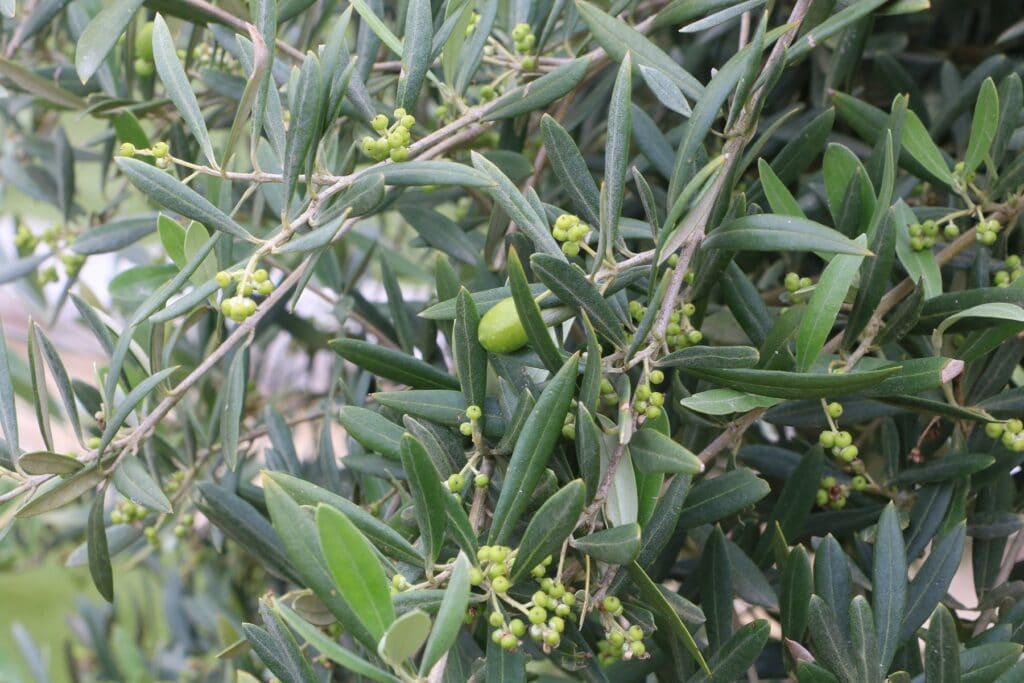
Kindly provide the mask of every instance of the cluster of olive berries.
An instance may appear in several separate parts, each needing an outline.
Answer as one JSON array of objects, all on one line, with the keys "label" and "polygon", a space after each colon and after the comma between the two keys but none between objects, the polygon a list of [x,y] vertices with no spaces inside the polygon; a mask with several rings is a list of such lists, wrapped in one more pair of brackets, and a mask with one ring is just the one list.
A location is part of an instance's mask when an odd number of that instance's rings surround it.
[{"label": "cluster of olive berries", "polygon": [[528,23],[519,23],[513,29],[511,35],[513,39],[516,51],[524,56],[521,61],[522,68],[527,69],[534,69],[536,66],[536,57],[530,54],[534,47],[536,42],[536,37],[532,32]]},{"label": "cluster of olive berries", "polygon": [[155,68],[153,56],[152,37],[154,25],[153,22],[146,22],[137,32],[135,38],[135,53],[134,68],[136,73],[141,77],[146,78],[153,75]]},{"label": "cluster of olive berries", "polygon": [[480,567],[475,567],[470,570],[470,583],[474,586],[479,586],[486,580],[489,584],[490,589],[497,594],[505,594],[511,586],[508,576],[514,557],[514,553],[510,547],[497,545],[491,546],[480,546],[477,552],[477,559],[480,563]]},{"label": "cluster of olive berries", "polygon": [[797,272],[788,272],[784,278],[784,286],[793,301],[800,299],[797,293],[801,290],[809,288],[813,283],[812,278],[805,276],[801,277]]},{"label": "cluster of olive berries", "polygon": [[474,11],[471,13],[469,22],[466,28],[465,33],[467,37],[473,33],[477,26],[481,17],[482,16],[478,13]]},{"label": "cluster of olive berries", "polygon": [[481,418],[483,414],[482,410],[479,406],[471,405],[466,408],[465,415],[469,422],[463,422],[459,425],[460,433],[464,436],[471,437],[474,432],[474,426]]},{"label": "cluster of olive berries", "polygon": [[603,666],[609,666],[620,660],[627,660],[650,657],[643,642],[645,635],[643,628],[637,624],[631,624],[622,617],[623,609],[621,602],[616,596],[605,596],[599,608],[604,614],[606,625],[605,638],[597,643],[598,649],[598,662]]},{"label": "cluster of olive berries", "polygon": [[574,257],[580,253],[581,244],[585,243],[586,238],[591,228],[577,216],[572,214],[562,214],[556,220],[552,230],[552,234],[555,240],[562,243],[562,250],[567,256]]},{"label": "cluster of olive berries", "polygon": [[171,476],[165,487],[166,492],[170,494],[176,493],[179,489],[185,478],[186,474],[184,470],[176,470]]},{"label": "cluster of olive berries", "polygon": [[137,154],[152,156],[158,168],[165,169],[170,166],[169,151],[169,145],[163,141],[157,141],[150,149],[139,149],[129,142],[123,142],[119,149],[119,155],[126,157],[133,157]]},{"label": "cluster of olive berries", "polygon": [[180,522],[176,524],[173,530],[174,535],[178,538],[184,538],[188,533],[194,523],[194,515],[187,513],[180,518]]},{"label": "cluster of olive berries", "polygon": [[1006,448],[1016,452],[1024,452],[1024,421],[1017,419],[1010,419],[1004,423],[1002,422],[991,422],[987,424],[985,430],[987,435],[993,439],[1000,439],[1002,443]]},{"label": "cluster of olive berries", "polygon": [[1008,255],[1005,260],[1005,269],[997,271],[994,275],[994,284],[998,287],[1006,288],[1014,281],[1024,275],[1024,269],[1022,265],[1021,257],[1017,255]]},{"label": "cluster of olive berries", "polygon": [[563,437],[569,440],[575,440],[576,436],[575,414],[574,410],[570,410],[565,417],[561,432]]},{"label": "cluster of olive berries", "polygon": [[38,236],[33,233],[28,226],[24,224],[20,224],[17,229],[14,240],[15,247],[19,256],[23,257],[32,253],[36,250],[40,241]]},{"label": "cluster of olive berries", "polygon": [[695,328],[690,319],[696,312],[696,306],[691,303],[686,303],[679,309],[671,312],[665,332],[665,340],[670,349],[680,350],[700,344],[704,338],[701,331]]},{"label": "cluster of olive berries", "polygon": [[831,476],[827,476],[821,479],[819,487],[816,493],[816,502],[821,508],[841,509],[845,507],[849,493],[849,487],[838,483],[835,477]]},{"label": "cluster of olive berries", "polygon": [[377,161],[381,161],[388,157],[395,162],[405,161],[409,156],[409,151],[407,146],[411,140],[411,131],[416,122],[415,117],[407,113],[404,108],[398,108],[393,111],[394,123],[384,114],[380,114],[374,117],[371,123],[372,128],[381,136],[375,140],[372,136],[364,136],[361,144],[363,152],[368,156]]},{"label": "cluster of olive berries", "polygon": [[1002,224],[997,219],[990,219],[986,220],[982,219],[976,225],[976,241],[985,246],[990,246],[995,243],[1002,228]]},{"label": "cluster of olive berries", "polygon": [[602,400],[605,405],[612,406],[617,404],[619,397],[613,385],[609,379],[605,377],[603,377],[600,384],[600,391]]},{"label": "cluster of olive berries", "polygon": [[149,510],[131,501],[125,501],[118,504],[111,513],[110,518],[111,523],[116,525],[121,524],[131,524],[137,521],[142,522],[149,514]]},{"label": "cluster of olive berries", "polygon": [[[559,646],[565,627],[565,618],[570,616],[576,603],[576,596],[561,583],[548,577],[540,579],[540,590],[533,592],[531,600],[532,605],[527,612],[527,618],[530,622],[529,633],[534,642],[541,643],[545,653]],[[553,559],[549,556],[539,565],[532,570],[535,578],[541,578]]]},{"label": "cluster of olive berries", "polygon": [[658,419],[661,415],[665,400],[663,392],[651,390],[651,384],[658,385],[664,381],[664,373],[660,370],[652,370],[648,376],[649,383],[640,384],[637,388],[635,393],[634,410],[638,413],[643,413],[647,419]]},{"label": "cluster of olive berries", "polygon": [[947,241],[951,241],[957,238],[960,233],[959,228],[950,220],[941,230],[937,222],[929,219],[923,222],[910,224],[907,228],[910,238],[910,246],[915,252],[933,248],[940,235]]},{"label": "cluster of olive berries", "polygon": [[270,281],[268,272],[264,269],[258,269],[250,273],[244,270],[231,273],[222,270],[216,274],[216,283],[223,289],[228,288],[232,283],[236,283],[236,296],[224,298],[221,303],[221,311],[225,316],[237,322],[243,322],[256,311],[257,305],[249,296],[255,292],[261,296],[268,296],[273,290],[275,285]]}]

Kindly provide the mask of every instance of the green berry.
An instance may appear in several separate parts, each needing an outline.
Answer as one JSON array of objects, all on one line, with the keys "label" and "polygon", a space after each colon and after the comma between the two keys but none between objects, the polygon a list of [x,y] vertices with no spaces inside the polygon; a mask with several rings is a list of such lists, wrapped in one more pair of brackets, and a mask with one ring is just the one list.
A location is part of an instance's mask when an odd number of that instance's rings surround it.
[{"label": "green berry", "polygon": [[816,492],[816,503],[820,506],[824,506],[828,504],[829,500],[829,496],[828,492],[824,489],[818,489]]},{"label": "green berry", "polygon": [[548,626],[559,633],[563,633],[565,628],[565,620],[558,616],[553,616],[548,622]]},{"label": "green berry", "polygon": [[491,584],[493,589],[496,593],[502,594],[508,591],[510,584],[509,580],[505,576],[500,576],[493,579]]},{"label": "green berry", "polygon": [[638,625],[634,624],[628,628],[628,636],[630,640],[635,641],[639,641],[643,639],[644,635],[643,629]]},{"label": "green berry", "polygon": [[924,248],[924,240],[920,237],[913,237],[910,241],[910,245],[913,251],[922,251]]},{"label": "green berry", "polygon": [[638,641],[634,641],[629,646],[631,654],[635,657],[642,657],[646,653],[646,649],[643,643]]},{"label": "green berry", "polygon": [[216,282],[221,289],[226,288],[230,285],[231,281],[231,277],[226,271],[221,271],[216,274]]},{"label": "green berry", "polygon": [[1012,419],[1007,421],[1005,426],[1007,431],[1013,434],[1017,434],[1024,431],[1024,422],[1019,419]]},{"label": "green berry", "polygon": [[686,334],[687,341],[691,344],[697,344],[701,342],[703,338],[702,332],[698,330],[692,330]]},{"label": "green berry", "polygon": [[515,637],[522,637],[526,632],[527,628],[524,622],[520,619],[513,619],[509,624],[509,629]]},{"label": "green berry", "polygon": [[472,436],[473,432],[473,428],[471,423],[467,422],[464,422],[459,425],[459,430],[462,435],[467,437]]},{"label": "green berry", "polygon": [[561,636],[558,632],[553,630],[547,632],[544,636],[544,644],[549,647],[553,648],[557,647],[560,643]]},{"label": "green berry", "polygon": [[379,133],[385,131],[389,126],[389,120],[387,116],[383,114],[379,114],[371,120],[371,125],[374,130]]},{"label": "green berry", "polygon": [[688,317],[692,317],[696,312],[696,308],[695,304],[691,303],[685,303],[682,308],[682,313]]},{"label": "green berry", "polygon": [[453,473],[446,482],[449,489],[453,492],[460,492],[465,486],[465,479],[463,475],[458,473]]},{"label": "green berry", "polygon": [[135,146],[129,142],[125,142],[120,145],[119,153],[121,156],[128,157],[133,157],[136,151]]},{"label": "green berry", "polygon": [[151,150],[153,156],[157,159],[165,158],[169,153],[169,146],[166,142],[162,141],[157,141],[153,146]]},{"label": "green berry", "polygon": [[501,637],[500,642],[501,647],[505,650],[508,651],[514,650],[518,644],[518,640],[513,634],[508,634]]},{"label": "green berry", "polygon": [[855,446],[851,445],[844,448],[840,452],[839,457],[844,461],[848,463],[851,462],[858,457],[859,453],[859,449]]},{"label": "green berry", "polygon": [[477,474],[474,479],[474,486],[479,489],[485,488],[489,485],[490,481],[488,474]]},{"label": "green berry", "polygon": [[827,430],[823,431],[819,434],[819,442],[824,448],[829,449],[833,448],[835,445],[835,433],[831,431]]},{"label": "green berry", "polygon": [[540,624],[545,622],[547,618],[547,612],[545,608],[539,605],[535,605],[534,607],[530,608],[527,614],[528,621],[533,624]]},{"label": "green berry", "polygon": [[400,125],[407,130],[411,130],[416,124],[416,120],[414,116],[407,114],[400,119]]},{"label": "green berry", "polygon": [[476,405],[469,405],[466,410],[466,416],[471,420],[479,420],[482,416],[482,411],[480,407]]},{"label": "green berry", "polygon": [[147,78],[153,75],[154,71],[154,63],[141,58],[134,59],[135,72],[142,78]]},{"label": "green berry", "polygon": [[649,381],[653,384],[658,385],[664,382],[664,375],[663,371],[659,370],[653,370],[649,376]]},{"label": "green berry", "polygon": [[866,489],[867,485],[867,481],[865,477],[860,475],[852,477],[851,484],[851,488],[855,491],[862,491]]},{"label": "green berry", "polygon": [[644,412],[647,418],[652,420],[657,419],[662,415],[662,409],[654,405],[649,405]]},{"label": "green berry", "polygon": [[824,489],[830,489],[836,486],[837,482],[836,478],[832,476],[827,476],[822,479],[820,485]]},{"label": "green berry", "polygon": [[274,287],[273,283],[269,281],[259,283],[257,289],[257,293],[262,296],[267,296],[273,292]]},{"label": "green berry", "polygon": [[1001,437],[1005,428],[1003,424],[998,422],[991,422],[986,424],[985,431],[987,436],[992,439],[996,439]]},{"label": "green berry", "polygon": [[852,435],[847,431],[841,431],[835,434],[835,446],[840,448],[844,448],[852,444]]},{"label": "green berry", "polygon": [[947,241],[951,241],[959,237],[960,233],[959,229],[954,223],[949,223],[944,226],[943,233],[944,237]]},{"label": "green berry", "polygon": [[501,627],[504,623],[504,617],[499,611],[491,612],[488,619],[491,626],[495,628]]},{"label": "green berry", "polygon": [[470,585],[474,586],[478,586],[483,582],[484,576],[482,570],[476,567],[472,567],[469,573],[469,577]]},{"label": "green berry", "polygon": [[614,615],[620,610],[622,609],[621,602],[617,596],[606,596],[602,602],[602,607],[605,611]]}]

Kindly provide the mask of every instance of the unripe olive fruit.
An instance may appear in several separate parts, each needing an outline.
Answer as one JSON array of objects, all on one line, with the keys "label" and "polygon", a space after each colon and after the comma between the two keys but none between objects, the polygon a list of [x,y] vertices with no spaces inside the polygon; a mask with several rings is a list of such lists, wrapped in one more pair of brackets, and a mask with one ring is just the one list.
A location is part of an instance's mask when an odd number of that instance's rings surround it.
[{"label": "unripe olive fruit", "polygon": [[522,323],[519,318],[513,298],[509,297],[501,301],[482,316],[478,330],[478,335],[480,343],[485,349],[493,353],[501,354],[510,353],[523,347],[527,341],[527,335]]},{"label": "unripe olive fruit", "polygon": [[149,62],[153,62],[153,55],[152,38],[154,26],[153,22],[147,22],[137,31],[135,39],[135,48],[136,56]]},{"label": "unripe olive fruit", "polygon": [[147,60],[139,58],[134,61],[135,70],[138,75],[143,78],[151,76],[154,72],[154,64]]}]

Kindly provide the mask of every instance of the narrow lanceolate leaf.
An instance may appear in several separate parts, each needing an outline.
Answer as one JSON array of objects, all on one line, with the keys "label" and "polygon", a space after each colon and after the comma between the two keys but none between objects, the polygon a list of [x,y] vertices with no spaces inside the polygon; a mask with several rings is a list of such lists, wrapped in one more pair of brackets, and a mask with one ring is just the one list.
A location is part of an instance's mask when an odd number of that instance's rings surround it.
[{"label": "narrow lanceolate leaf", "polygon": [[464,622],[470,594],[470,583],[469,576],[471,564],[465,553],[460,553],[455,563],[430,635],[425,646],[419,670],[420,677],[426,676],[443,655],[450,651],[456,640]]},{"label": "narrow lanceolate leaf", "polygon": [[564,303],[580,311],[585,311],[596,331],[620,347],[625,345],[625,336],[621,320],[604,297],[578,266],[544,254],[535,254],[531,259],[531,264],[538,278]]},{"label": "narrow lanceolate leaf", "polygon": [[585,504],[585,485],[581,479],[576,479],[566,485],[545,501],[535,514],[524,532],[510,577],[513,584],[523,578],[535,567],[540,564],[550,555],[556,555],[577,524]]},{"label": "narrow lanceolate leaf", "polygon": [[551,255],[565,262],[565,256],[551,234],[546,220],[538,214],[515,185],[497,166],[480,154],[474,151],[471,155],[473,166],[495,184],[488,191],[494,199],[516,224],[530,239],[537,250]]},{"label": "narrow lanceolate leaf", "polygon": [[403,352],[356,339],[336,339],[329,342],[330,346],[345,359],[374,374],[415,388],[432,389],[460,389],[459,379],[429,364]]},{"label": "narrow lanceolate leaf", "polygon": [[551,336],[547,325],[541,316],[541,311],[528,282],[516,249],[512,246],[508,253],[507,270],[512,297],[518,318],[526,334],[528,342],[541,359],[547,369],[552,372],[557,372],[564,362],[562,355]]},{"label": "narrow lanceolate leaf", "polygon": [[406,14],[402,56],[402,70],[399,80],[396,97],[397,106],[413,112],[420,93],[424,79],[432,61],[430,57],[433,31],[430,0],[411,0],[406,6]]},{"label": "narrow lanceolate leaf", "polygon": [[324,504],[319,504],[316,513],[321,545],[326,562],[340,593],[372,635],[379,640],[395,619],[394,608],[392,604],[387,579],[370,543],[348,518],[336,509]]},{"label": "narrow lanceolate leaf", "polygon": [[902,146],[912,157],[939,180],[950,186],[953,184],[953,176],[942,153],[919,118],[912,110],[907,110],[902,131]]},{"label": "narrow lanceolate leaf", "polygon": [[312,168],[312,164],[307,162],[307,157],[314,152],[320,128],[322,93],[322,78],[319,60],[312,54],[308,54],[303,62],[297,81],[297,90],[295,94],[292,115],[292,123],[287,130],[283,169],[284,203],[282,212],[287,215],[288,205],[295,191],[300,176],[304,168]]},{"label": "narrow lanceolate leaf", "polygon": [[624,199],[626,174],[629,161],[630,136],[631,130],[632,60],[631,55],[627,52],[621,63],[613,89],[609,105],[607,123],[607,135],[605,145],[605,170],[600,217],[601,243],[605,249],[598,251],[607,253],[617,241],[619,236],[619,223]]},{"label": "narrow lanceolate leaf", "polygon": [[850,604],[849,611],[853,665],[856,672],[856,680],[866,683],[879,683],[883,680],[875,665],[874,657],[877,650],[877,640],[873,615],[870,605],[863,596],[857,595]]},{"label": "narrow lanceolate leaf", "polygon": [[81,442],[82,434],[76,400],[68,374],[60,357],[53,345],[34,321],[31,326],[34,337],[42,356],[45,360],[62,400],[65,409],[65,413],[77,437]]},{"label": "narrow lanceolate leaf", "polygon": [[72,474],[83,469],[84,465],[74,457],[48,451],[34,451],[23,454],[17,460],[19,468],[29,475],[53,474],[62,475]]},{"label": "narrow lanceolate leaf", "polygon": [[806,217],[798,202],[775,173],[769,164],[763,159],[758,159],[759,176],[763,190],[771,208],[774,213],[801,218]]},{"label": "narrow lanceolate leaf", "polygon": [[142,4],[143,0],[117,0],[103,9],[92,18],[79,38],[75,52],[75,63],[76,71],[82,83],[87,82],[103,63],[107,55],[115,45],[129,22]]},{"label": "narrow lanceolate leaf", "polygon": [[54,84],[53,80],[40,75],[17,62],[8,59],[0,58],[0,74],[8,79],[21,89],[39,98],[63,108],[74,110],[80,110],[86,107],[85,101],[78,96]]},{"label": "narrow lanceolate leaf", "polygon": [[112,480],[114,485],[120,493],[133,502],[145,508],[169,514],[172,510],[170,502],[160,487],[147,470],[145,465],[139,457],[129,455],[122,458],[114,473]]},{"label": "narrow lanceolate leaf", "polygon": [[40,492],[26,505],[18,511],[17,517],[22,518],[38,515],[59,508],[72,502],[105,479],[102,469],[97,466],[93,466],[82,470],[66,479],[62,480],[53,487]]},{"label": "narrow lanceolate leaf", "polygon": [[966,525],[962,521],[958,526],[933,544],[931,551],[914,578],[910,583],[907,591],[906,606],[900,631],[900,643],[905,642],[911,638],[945,596],[962,558],[966,534]]},{"label": "narrow lanceolate leaf", "polygon": [[228,371],[223,404],[221,409],[220,430],[222,449],[222,454],[230,470],[234,470],[237,465],[238,456],[239,434],[245,399],[246,379],[246,350],[239,348],[234,354]]},{"label": "narrow lanceolate leaf", "polygon": [[15,392],[13,386],[8,358],[10,358],[2,323],[0,323],[0,424],[7,447],[12,456],[16,456],[20,451],[16,409],[15,404]]},{"label": "narrow lanceolate leaf", "polygon": [[553,171],[561,187],[567,194],[575,210],[588,224],[595,225],[599,224],[599,192],[585,161],[575,142],[567,131],[550,115],[545,114],[542,118],[540,126],[545,148]]},{"label": "narrow lanceolate leaf", "polygon": [[806,550],[800,545],[796,545],[789,553],[781,569],[779,591],[782,634],[784,638],[801,641],[808,623],[809,606],[813,588],[813,583],[810,563]]},{"label": "narrow lanceolate leaf", "polygon": [[725,224],[711,232],[701,246],[706,249],[723,249],[733,251],[814,251],[839,254],[870,255],[864,246],[821,224],[806,219],[774,214],[758,214],[741,217]]},{"label": "narrow lanceolate leaf", "polygon": [[686,626],[682,621],[678,613],[668,601],[659,586],[654,582],[636,561],[627,566],[629,576],[637,587],[641,598],[659,615],[671,632],[671,637],[678,638],[704,672],[711,676],[711,669]]},{"label": "narrow lanceolate leaf", "polygon": [[572,355],[543,390],[525,423],[510,458],[492,520],[489,542],[493,544],[504,544],[511,536],[546,468],[555,444],[558,439],[576,387],[578,355]]},{"label": "narrow lanceolate leaf", "polygon": [[851,645],[840,629],[834,612],[817,594],[810,599],[809,622],[809,630],[814,643],[814,649],[817,659],[835,673],[843,683],[852,683],[857,680],[851,659]]},{"label": "narrow lanceolate leaf", "polygon": [[639,554],[641,539],[641,527],[636,523],[631,523],[602,530],[574,540],[573,544],[576,548],[598,561],[616,565],[625,565],[635,560]]},{"label": "narrow lanceolate leaf", "polygon": [[410,434],[405,434],[401,442],[401,461],[408,482],[416,513],[416,519],[424,545],[426,562],[428,567],[432,566],[437,557],[444,539],[446,514],[444,496],[449,495],[441,485],[441,477],[421,442]]},{"label": "narrow lanceolate leaf", "polygon": [[255,241],[254,237],[244,228],[198,193],[183,184],[165,172],[140,160],[119,156],[115,161],[134,186],[158,204],[200,223],[244,240]]},{"label": "narrow lanceolate leaf", "polygon": [[770,626],[768,620],[758,619],[739,628],[719,649],[711,658],[708,663],[711,670],[710,674],[703,670],[698,671],[688,679],[687,683],[723,682],[739,680],[754,663],[762,652],[770,635]]},{"label": "narrow lanceolate leaf", "polygon": [[54,451],[49,405],[50,401],[44,370],[39,338],[36,334],[30,334],[28,341],[29,374],[33,405],[36,416],[40,434],[46,450]]},{"label": "narrow lanceolate leaf", "polygon": [[164,86],[166,95],[172,100],[197,141],[209,164],[216,168],[217,164],[204,117],[186,73],[178,58],[173,38],[162,16],[158,14],[154,20],[152,43],[155,68]]},{"label": "narrow lanceolate leaf", "polygon": [[491,104],[483,114],[483,120],[499,120],[513,117],[539,109],[562,97],[578,84],[585,74],[589,65],[589,60],[581,58],[570,61],[529,83],[507,93]]},{"label": "narrow lanceolate leaf", "polygon": [[[854,281],[864,257],[860,255],[839,254],[835,256],[822,273],[801,321],[797,341],[797,369],[801,372],[807,372],[814,363],[832,328],[850,287]],[[860,245],[866,244],[866,238],[862,235],[856,242]]]},{"label": "narrow lanceolate leaf", "polygon": [[[261,130],[266,97],[267,79],[270,69],[271,56],[262,37],[255,30],[251,35],[258,40],[252,44],[253,54],[252,67],[244,90],[240,99],[222,155],[221,167],[226,167],[232,156],[236,145],[257,103],[263,107],[263,111],[256,111],[251,123],[255,135]],[[276,3],[263,2],[264,6],[273,4],[276,10]],[[239,39],[240,44],[245,39]]]},{"label": "narrow lanceolate leaf", "polygon": [[725,537],[720,527],[715,526],[706,542],[701,556],[700,573],[700,589],[701,605],[707,619],[706,626],[710,652],[717,653],[732,634],[734,585],[730,560],[727,550]]},{"label": "narrow lanceolate leaf", "polygon": [[704,86],[674,60],[641,33],[621,20],[608,14],[589,2],[578,0],[576,5],[581,17],[590,29],[596,42],[617,62],[621,62],[628,51],[637,65],[644,65],[658,69],[671,78],[684,94],[692,99],[697,99],[703,94]]},{"label": "narrow lanceolate leaf", "polygon": [[637,431],[630,442],[629,447],[633,462],[639,471],[646,474],[658,472],[670,474],[698,474],[704,470],[703,464],[695,455],[668,436],[655,429],[644,428]]},{"label": "narrow lanceolate leaf", "polygon": [[111,562],[107,543],[106,530],[104,522],[104,497],[102,493],[97,496],[92,505],[88,520],[87,543],[90,574],[94,584],[102,596],[109,602],[113,602],[114,590]]},{"label": "narrow lanceolate leaf", "polygon": [[895,507],[890,503],[882,513],[878,523],[874,553],[872,605],[874,609],[878,642],[878,657],[877,662],[879,674],[884,677],[887,673],[897,648],[907,595],[907,565],[903,537]]},{"label": "narrow lanceolate leaf", "polygon": [[925,680],[929,683],[958,683],[962,680],[959,659],[959,641],[954,620],[948,609],[940,603],[932,615],[929,625],[924,656]]},{"label": "narrow lanceolate leaf", "polygon": [[876,370],[843,374],[805,373],[754,369],[698,368],[686,368],[686,372],[721,386],[757,395],[788,399],[821,398],[851,394],[866,390],[899,372],[899,365]]},{"label": "narrow lanceolate leaf", "polygon": [[486,352],[480,344],[478,339],[479,315],[468,291],[464,287],[459,294],[456,305],[457,310],[452,341],[453,357],[462,390],[470,405],[482,406],[485,399],[487,380],[487,359]]},{"label": "narrow lanceolate leaf", "polygon": [[680,89],[672,79],[656,68],[640,64],[639,70],[647,85],[662,104],[669,109],[688,118],[692,112],[691,107]]}]

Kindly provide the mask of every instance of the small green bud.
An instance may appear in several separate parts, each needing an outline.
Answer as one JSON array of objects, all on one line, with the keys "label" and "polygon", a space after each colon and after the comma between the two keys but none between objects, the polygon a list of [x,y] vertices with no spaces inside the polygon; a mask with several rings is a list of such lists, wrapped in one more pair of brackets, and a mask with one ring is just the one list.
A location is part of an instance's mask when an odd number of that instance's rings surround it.
[{"label": "small green bud", "polygon": [[466,416],[471,420],[479,420],[482,416],[482,411],[480,407],[476,405],[469,405],[466,410]]}]

